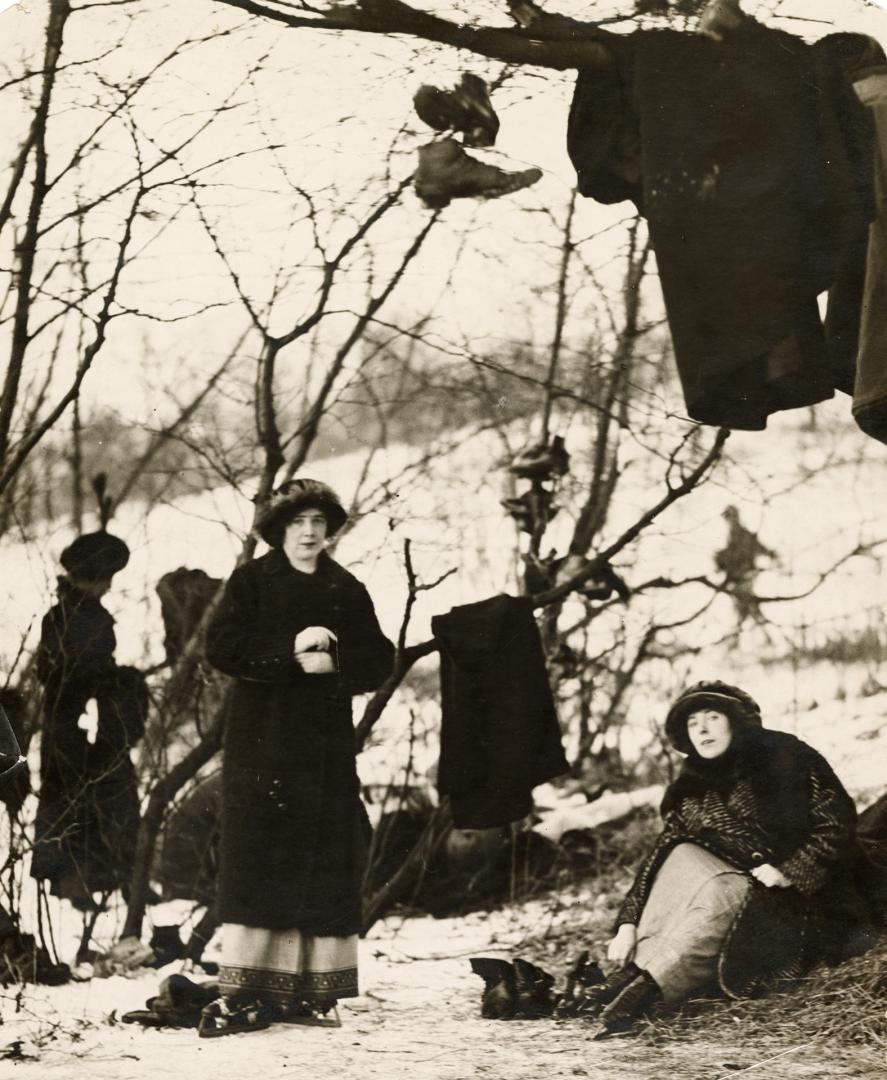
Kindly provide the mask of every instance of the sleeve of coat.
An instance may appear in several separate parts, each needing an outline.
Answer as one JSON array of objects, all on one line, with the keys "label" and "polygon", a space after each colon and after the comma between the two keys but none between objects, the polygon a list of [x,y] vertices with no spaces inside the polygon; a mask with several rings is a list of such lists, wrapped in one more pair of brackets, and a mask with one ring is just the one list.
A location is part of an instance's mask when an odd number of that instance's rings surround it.
[{"label": "sleeve of coat", "polygon": [[809,779],[811,827],[809,837],[796,851],[777,867],[802,894],[812,895],[822,887],[836,863],[846,857],[851,845],[856,815],[854,804],[829,765],[818,753],[812,753]]},{"label": "sleeve of coat", "polygon": [[391,673],[393,665],[394,647],[381,631],[371,599],[364,586],[359,584],[348,614],[339,634],[336,650],[336,654],[339,673],[351,694],[365,693],[377,689]]},{"label": "sleeve of coat", "polygon": [[283,633],[261,617],[257,584],[247,565],[236,568],[224,588],[220,604],[207,629],[205,650],[207,660],[212,666],[226,674],[243,679],[262,682],[288,682],[302,674],[294,659],[294,639],[292,634]]}]

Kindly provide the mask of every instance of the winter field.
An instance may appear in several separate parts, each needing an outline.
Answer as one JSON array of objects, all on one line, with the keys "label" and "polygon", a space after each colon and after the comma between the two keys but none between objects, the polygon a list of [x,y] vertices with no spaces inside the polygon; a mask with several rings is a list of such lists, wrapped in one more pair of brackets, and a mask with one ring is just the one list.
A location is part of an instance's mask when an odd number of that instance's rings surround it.
[{"label": "winter field", "polygon": [[[748,1074],[772,1077],[875,1077],[886,1064],[882,1050],[814,1037],[793,1038],[790,1023],[776,1037],[749,1043],[746,1018],[715,1024],[708,1035],[706,1013],[685,1022],[680,1038],[655,1025],[637,1038],[594,1043],[578,1022],[492,1022],[479,1018],[480,983],[467,966],[469,955],[526,955],[560,976],[582,944],[600,951],[622,882],[609,880],[514,907],[452,919],[386,919],[361,945],[361,998],[343,1004],[341,1030],[285,1028],[209,1041],[188,1030],[145,1030],[118,1022],[120,1014],[143,1005],[165,975],[181,969],[181,963],[102,978],[80,968],[81,981],[58,987],[8,987],[3,993],[0,1074],[95,1078],[248,1076],[257,1068],[270,1078],[297,1075],[464,1080],[482,1075],[504,1080],[571,1077],[634,1078],[668,1073],[697,1080]],[[679,684],[712,675],[734,679],[757,694],[769,725],[793,732],[823,751],[862,808],[883,792],[887,751],[886,696],[880,664],[760,662],[776,633],[789,640],[801,624],[811,643],[880,622],[880,567],[873,558],[860,558],[804,601],[784,605],[768,627],[746,630],[739,650],[708,625],[711,641],[683,670],[665,674],[655,666],[638,685],[621,737],[636,755],[654,737],[666,698]],[[429,574],[437,575],[459,553],[459,573],[427,597],[415,616],[414,640],[425,637],[431,613],[510,585],[513,568],[501,543],[495,480],[474,493],[466,489],[482,449],[473,446],[450,462],[451,473],[424,484],[399,505],[397,526],[366,518],[346,539],[338,555],[367,580],[388,633],[395,633],[404,596],[397,544],[405,532],[415,537]],[[740,470],[756,477],[741,505],[750,521],[760,503],[762,474],[775,493],[759,511],[761,537],[780,556],[765,593],[786,593],[786,566],[796,593],[862,539],[875,540],[877,508],[861,512],[862,495],[883,482],[884,464],[876,460],[835,470],[815,468],[821,455],[836,453],[819,439],[806,440],[793,421],[784,421],[779,445],[801,447],[801,457],[769,459],[762,441],[739,436]],[[155,510],[130,528],[140,538],[116,606],[122,654],[140,661],[161,633],[150,583],[200,552],[202,569],[224,576],[234,547],[225,543],[226,524],[247,511],[233,495],[218,491]],[[723,528],[719,511],[742,494],[711,484],[694,502],[673,507],[647,542],[658,567],[677,575],[693,572],[712,549],[712,533]],[[592,804],[547,785],[537,791],[538,831],[554,841],[568,828],[589,827],[625,813],[632,804],[656,805],[662,786],[642,787],[635,796],[611,794]],[[396,701],[360,762],[364,783],[385,783],[398,776],[412,699]],[[65,541],[55,534],[42,550],[7,550],[4,558],[21,560],[16,589],[8,588],[10,604],[19,604],[19,627],[48,603],[47,556]],[[436,708],[433,697],[422,704],[422,751],[414,765],[420,776],[434,777]],[[73,956],[81,920],[67,905],[52,900],[60,956]],[[109,949],[119,934],[124,912],[119,907],[100,919],[95,944]],[[323,462],[311,470],[346,489],[352,458]],[[179,922],[189,912],[179,904],[149,908],[151,925]],[[799,491],[791,479],[807,467],[803,528],[798,525]],[[391,452],[386,467],[401,467],[404,450]],[[650,492],[636,489],[631,497],[641,505]],[[858,530],[850,536],[841,516]]]}]

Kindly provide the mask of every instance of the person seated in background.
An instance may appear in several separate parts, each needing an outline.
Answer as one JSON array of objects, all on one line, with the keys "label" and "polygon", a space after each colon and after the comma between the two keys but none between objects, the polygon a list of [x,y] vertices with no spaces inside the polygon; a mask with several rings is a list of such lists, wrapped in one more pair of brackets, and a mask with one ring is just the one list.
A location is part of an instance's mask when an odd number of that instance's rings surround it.
[{"label": "person seated in background", "polygon": [[[586,991],[583,1014],[599,1020],[598,1038],[626,1030],[658,1001],[673,1005],[717,984],[730,997],[756,994],[780,980],[797,978],[819,957],[837,959],[865,949],[873,941],[858,929],[866,924],[865,904],[854,887],[856,809],[854,803],[823,756],[796,737],[762,727],[760,706],[741,689],[716,681],[699,683],[681,694],[670,708],[664,726],[668,739],[686,758],[677,779],[668,787],[662,805],[664,828],[640,868],[618,914],[616,932],[608,947],[608,958],[619,966],[605,982]],[[856,939],[847,940],[855,926]]]}]

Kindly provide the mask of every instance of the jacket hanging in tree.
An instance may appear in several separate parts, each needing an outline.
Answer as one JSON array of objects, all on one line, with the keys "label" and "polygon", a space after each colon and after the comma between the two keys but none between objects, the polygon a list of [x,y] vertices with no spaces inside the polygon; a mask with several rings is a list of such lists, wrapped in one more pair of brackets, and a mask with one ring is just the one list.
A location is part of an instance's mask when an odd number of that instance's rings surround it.
[{"label": "jacket hanging in tree", "polygon": [[877,216],[870,226],[863,291],[858,365],[854,393],[853,414],[860,428],[867,434],[883,443],[887,443],[887,65],[883,51],[878,46],[879,60],[856,73],[853,78],[857,94],[872,114],[876,130],[875,185]]},{"label": "jacket hanging in tree", "polygon": [[[649,222],[679,372],[689,415],[704,423],[755,430],[764,428],[770,413],[824,401],[837,388],[852,390],[859,297],[848,285],[849,301],[841,299],[841,282],[863,274],[867,223],[872,217],[872,126],[834,56],[795,37],[748,20],[721,41],[673,31],[638,31],[616,47],[617,63],[611,72],[580,71],[569,118],[568,147],[583,193],[606,203],[632,198]],[[826,328],[817,307],[817,294],[838,286]]]},{"label": "jacket hanging in tree", "polygon": [[[348,935],[361,929],[360,890],[369,824],[359,794],[350,696],[377,688],[390,673],[394,649],[379,627],[370,597],[361,582],[324,554],[313,575],[297,571],[280,550],[273,551],[236,569],[226,585],[221,604],[207,631],[206,654],[211,665],[236,678],[226,716],[222,778],[222,826],[218,898],[220,921],[270,929],[296,929],[315,936]],[[294,660],[294,637],[308,626],[323,626],[337,634],[337,672],[327,675],[307,675]]]},{"label": "jacket hanging in tree", "polygon": [[540,639],[530,598],[501,595],[481,602],[458,607],[431,620],[441,655],[442,725],[438,788],[441,795],[450,797],[454,825],[459,828],[490,828],[518,820],[530,813],[532,788],[568,770]]}]

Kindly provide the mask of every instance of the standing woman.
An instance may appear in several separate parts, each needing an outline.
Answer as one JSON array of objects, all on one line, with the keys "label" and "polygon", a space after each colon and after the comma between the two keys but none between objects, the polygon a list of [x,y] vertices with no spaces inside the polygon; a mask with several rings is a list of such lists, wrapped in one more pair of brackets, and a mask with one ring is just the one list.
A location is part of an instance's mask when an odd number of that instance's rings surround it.
[{"label": "standing woman", "polygon": [[256,526],[271,551],[234,570],[207,633],[208,662],[236,679],[227,713],[223,763],[222,829],[219,901],[223,938],[219,999],[205,1010],[199,1034],[209,1036],[267,1027],[270,1022],[321,1022],[339,998],[357,995],[357,936],[361,926],[360,887],[369,826],[360,797],[350,697],[378,688],[391,671],[394,648],[381,632],[369,595],[361,583],[327,554],[325,547],[347,518],[336,493],[317,480],[297,479],[280,486]]},{"label": "standing woman", "polygon": [[[135,668],[116,665],[114,620],[100,601],[110,588],[112,577],[126,566],[130,552],[124,541],[105,530],[110,510],[103,473],[93,481],[100,506],[101,530],[77,537],[60,555],[64,572],[58,579],[57,601],[43,619],[36,659],[37,677],[43,685],[40,788],[31,871],[33,878],[48,881],[52,893],[70,901],[80,909],[96,909],[93,892],[107,893],[126,886],[131,875],[139,818],[137,775],[129,753],[143,736],[149,698],[143,675]],[[99,717],[94,742],[78,724],[91,699],[95,700]]]}]

